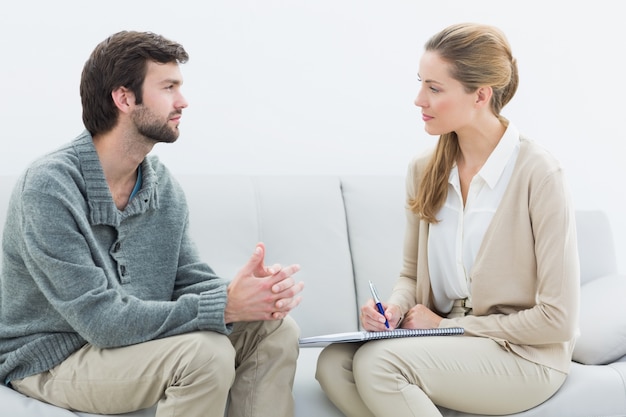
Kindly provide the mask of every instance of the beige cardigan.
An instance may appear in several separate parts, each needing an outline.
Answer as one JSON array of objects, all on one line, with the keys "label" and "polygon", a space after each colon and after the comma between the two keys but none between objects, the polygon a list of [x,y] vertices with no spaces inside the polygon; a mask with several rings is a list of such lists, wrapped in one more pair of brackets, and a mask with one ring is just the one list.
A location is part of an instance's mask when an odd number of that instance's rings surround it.
[{"label": "beige cardigan", "polygon": [[[464,317],[442,319],[440,327],[463,326],[466,335],[492,338],[504,348],[526,359],[568,373],[578,325],[580,278],[574,212],[561,167],[551,155],[538,145],[522,137],[518,159],[509,184],[488,228],[470,274],[473,313]],[[427,259],[429,225],[407,208],[407,219],[402,270],[388,303],[398,305],[404,313],[419,302],[434,310]],[[408,200],[415,197],[422,173],[430,155],[414,159],[409,167],[406,184]]]}]

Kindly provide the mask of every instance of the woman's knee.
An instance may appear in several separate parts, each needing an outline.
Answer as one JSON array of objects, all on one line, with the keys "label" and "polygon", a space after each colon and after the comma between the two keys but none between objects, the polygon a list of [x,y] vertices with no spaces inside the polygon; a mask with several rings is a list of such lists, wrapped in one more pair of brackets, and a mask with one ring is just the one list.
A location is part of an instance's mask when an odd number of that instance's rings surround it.
[{"label": "woman's knee", "polygon": [[370,389],[377,385],[376,382],[382,378],[396,378],[401,372],[401,366],[393,359],[397,357],[396,353],[390,347],[391,343],[379,343],[375,341],[367,343],[355,353],[353,363],[353,371],[355,383],[359,388],[360,391]]},{"label": "woman's knee", "polygon": [[352,371],[352,364],[354,353],[358,347],[358,344],[332,344],[324,348],[318,357],[315,377],[325,391],[332,390],[334,385],[346,380],[353,382]]}]

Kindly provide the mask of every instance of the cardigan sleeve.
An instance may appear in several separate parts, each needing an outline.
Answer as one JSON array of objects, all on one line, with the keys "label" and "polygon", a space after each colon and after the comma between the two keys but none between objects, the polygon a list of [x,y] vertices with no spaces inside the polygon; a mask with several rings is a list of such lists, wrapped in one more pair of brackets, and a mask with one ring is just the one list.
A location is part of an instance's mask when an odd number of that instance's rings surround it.
[{"label": "cardigan sleeve", "polygon": [[399,306],[403,314],[418,303],[433,307],[432,294],[428,272],[427,251],[428,224],[409,208],[409,202],[415,199],[423,167],[427,162],[429,155],[416,157],[409,165],[406,177],[406,222],[403,249],[403,263],[400,273],[388,302]]}]

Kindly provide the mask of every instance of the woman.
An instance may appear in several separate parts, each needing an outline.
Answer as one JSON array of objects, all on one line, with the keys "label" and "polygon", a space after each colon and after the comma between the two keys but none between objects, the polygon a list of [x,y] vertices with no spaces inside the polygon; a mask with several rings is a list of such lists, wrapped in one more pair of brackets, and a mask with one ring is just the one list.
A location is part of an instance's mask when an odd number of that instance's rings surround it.
[{"label": "woman", "polygon": [[494,415],[520,412],[542,403],[559,389],[568,373],[577,327],[579,275],[574,213],[561,168],[556,160],[536,144],[523,137],[499,112],[512,98],[518,86],[517,65],[505,36],[497,28],[476,24],[457,24],[444,29],[427,42],[418,73],[421,87],[414,104],[421,108],[427,133],[440,136],[434,153],[412,160],[407,175],[407,220],[402,271],[381,316],[371,300],[361,308],[361,326],[368,331],[385,331],[385,318],[391,328],[425,328],[464,327],[465,335],[389,339],[363,343],[331,344],[319,356],[316,378],[330,399],[346,416],[441,416],[438,406],[469,413]]}]

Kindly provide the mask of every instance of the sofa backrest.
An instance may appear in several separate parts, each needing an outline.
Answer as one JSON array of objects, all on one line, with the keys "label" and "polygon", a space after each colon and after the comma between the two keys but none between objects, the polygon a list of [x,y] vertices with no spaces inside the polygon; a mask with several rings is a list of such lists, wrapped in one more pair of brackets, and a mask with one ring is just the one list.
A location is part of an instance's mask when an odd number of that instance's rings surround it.
[{"label": "sofa backrest", "polygon": [[617,264],[616,251],[614,245],[613,234],[608,216],[605,212],[598,210],[577,210],[576,214],[577,232],[577,240],[580,260],[581,284],[584,284],[594,279],[617,273]]},{"label": "sofa backrest", "polygon": [[382,300],[388,299],[401,267],[405,222],[406,193],[403,176],[345,176],[340,177],[348,227],[348,235],[352,257],[358,306],[363,305],[371,296],[368,283],[370,279],[375,285]]},{"label": "sofa backrest", "polygon": [[[257,242],[263,241],[267,248],[266,263],[299,263],[303,269],[294,277],[305,282],[302,304],[292,313],[300,325],[303,336],[358,330],[358,309],[369,297],[368,279],[377,285],[381,298],[387,299],[401,266],[405,218],[405,197],[404,176],[302,176],[184,175],[177,177],[186,192],[190,210],[191,233],[203,258],[221,276],[230,279],[247,260]],[[600,211],[576,211],[582,283],[616,272],[616,257],[610,225],[606,214]],[[0,234],[3,227],[9,197],[16,177],[0,176]]]},{"label": "sofa backrest", "polygon": [[294,279],[304,281],[303,302],[291,313],[300,325],[303,337],[324,333],[356,330],[358,323],[352,265],[344,206],[339,178],[328,176],[217,176],[182,176],[178,178],[186,193],[190,209],[191,232],[203,258],[221,276],[230,279],[249,258],[257,242],[263,241],[267,247],[266,263],[300,264],[302,269]]},{"label": "sofa backrest", "polygon": [[405,193],[404,179],[398,176],[245,176],[230,175],[226,176],[182,176],[178,178],[185,189],[191,213],[192,234],[205,260],[223,277],[230,278],[247,259],[256,241],[264,241],[267,247],[267,262],[298,263],[303,267],[295,279],[305,281],[302,304],[292,313],[301,328],[303,336],[359,330],[358,307],[370,297],[368,280],[375,282],[382,298],[388,296],[399,271],[405,219],[404,206]]}]

